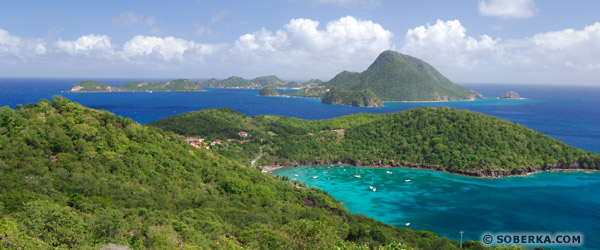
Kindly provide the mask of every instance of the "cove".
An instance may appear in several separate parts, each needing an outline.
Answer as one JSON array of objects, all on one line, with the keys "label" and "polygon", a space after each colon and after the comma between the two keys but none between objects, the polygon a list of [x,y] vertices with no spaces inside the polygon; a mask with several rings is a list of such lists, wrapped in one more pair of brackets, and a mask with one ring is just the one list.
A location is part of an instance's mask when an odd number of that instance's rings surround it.
[{"label": "cove", "polygon": [[[509,177],[492,179],[469,177],[434,171],[396,168],[371,168],[336,165],[332,166],[311,166],[289,167],[273,170],[272,175],[286,176],[305,182],[307,186],[324,190],[343,203],[348,210],[354,213],[360,213],[385,223],[404,228],[408,222],[411,229],[431,231],[454,240],[460,240],[460,231],[465,231],[464,239],[479,240],[483,232],[582,232],[585,238],[583,249],[600,249],[600,239],[594,237],[600,230],[600,173],[568,172],[544,172],[522,177]],[[369,189],[371,182],[376,188],[376,193]],[[357,172],[362,178],[354,177]]]}]

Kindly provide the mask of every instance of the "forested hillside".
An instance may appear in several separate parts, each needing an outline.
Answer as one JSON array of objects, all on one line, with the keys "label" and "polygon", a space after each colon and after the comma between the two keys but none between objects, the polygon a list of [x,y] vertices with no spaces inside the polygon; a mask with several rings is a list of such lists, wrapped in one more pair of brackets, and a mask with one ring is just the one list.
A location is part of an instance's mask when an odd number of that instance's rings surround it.
[{"label": "forested hillside", "polygon": [[[236,131],[247,130],[256,138],[262,138],[264,155],[259,163],[265,165],[323,164],[340,162],[356,165],[419,167],[479,176],[523,174],[540,170],[573,168],[588,169],[600,169],[600,158],[598,154],[587,152],[567,145],[557,140],[515,123],[479,113],[443,107],[439,108],[418,108],[391,114],[360,114],[319,121],[303,120],[289,117],[271,116],[249,117],[228,109],[218,110],[213,109],[187,113],[155,121],[151,125],[185,135],[215,138],[223,136],[235,136]],[[257,147],[248,146],[248,150],[257,150]]]},{"label": "forested hillside", "polygon": [[[392,249],[458,249],[458,242],[438,237],[432,233],[388,226],[361,215],[352,215],[338,202],[325,192],[305,187],[299,183],[295,186],[212,152],[191,147],[179,135],[156,128],[142,125],[108,112],[90,109],[57,96],[51,101],[44,100],[15,108],[0,107],[0,248],[13,249],[97,249],[110,243],[140,249],[329,249],[364,249],[366,244],[373,247],[382,246]],[[276,119],[283,123],[288,133],[302,136],[307,129],[320,130],[315,124],[296,119],[277,117],[262,117],[259,124],[266,124],[269,119]],[[210,110],[205,113],[226,118],[241,117],[239,121],[242,126],[255,123],[254,119],[229,110]],[[363,115],[359,120],[346,118],[322,122],[327,126],[347,126],[371,120],[373,115]],[[238,128],[225,123],[225,119],[193,133],[205,132],[217,128],[215,134],[227,133]],[[467,249],[481,249],[480,243],[466,242]],[[273,129],[281,135],[285,131]]]}]

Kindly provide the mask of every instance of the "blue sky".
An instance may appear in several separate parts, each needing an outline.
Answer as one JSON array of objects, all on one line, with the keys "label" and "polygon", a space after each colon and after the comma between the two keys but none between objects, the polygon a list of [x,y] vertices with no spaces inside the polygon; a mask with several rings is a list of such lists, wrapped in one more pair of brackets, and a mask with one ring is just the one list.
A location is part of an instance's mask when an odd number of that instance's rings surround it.
[{"label": "blue sky", "polygon": [[600,85],[600,6],[600,1],[514,0],[410,1],[366,0],[196,1],[0,1],[0,77],[45,77],[212,78],[223,78],[233,75],[249,78],[273,74],[287,80],[329,79],[342,70],[363,71],[383,50],[391,49],[420,58],[428,62],[453,81],[475,83],[530,83],[588,85]]}]

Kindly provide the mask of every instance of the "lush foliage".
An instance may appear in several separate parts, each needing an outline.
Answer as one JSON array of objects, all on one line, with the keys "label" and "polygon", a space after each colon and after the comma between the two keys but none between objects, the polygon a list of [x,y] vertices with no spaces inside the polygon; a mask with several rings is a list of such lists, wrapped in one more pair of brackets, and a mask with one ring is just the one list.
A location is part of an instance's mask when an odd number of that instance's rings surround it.
[{"label": "lush foliage", "polygon": [[263,87],[260,91],[258,95],[261,96],[277,96],[281,95],[279,93],[274,87],[269,86],[267,87]]},{"label": "lush foliage", "polygon": [[[455,84],[439,73],[437,70],[427,63],[419,59],[389,50],[381,53],[375,61],[364,71],[360,73],[355,72],[343,71],[327,82],[320,84],[322,87],[331,88],[335,87],[353,91],[370,90],[383,101],[431,101],[454,100],[467,100],[480,97],[482,96],[464,87]],[[304,94],[299,92],[298,95]]]},{"label": "lush foliage", "polygon": [[117,91],[120,89],[112,87],[111,87],[105,84],[100,83],[96,81],[90,81],[92,80],[88,81],[77,82],[71,90],[73,92],[104,92]]},{"label": "lush foliage", "polygon": [[357,91],[353,91],[342,88],[335,87],[329,90],[322,99],[322,103],[344,105],[364,107],[372,107],[383,106],[383,104],[379,98],[369,89],[364,89]]},{"label": "lush foliage", "polygon": [[[44,100],[13,109],[6,107],[0,108],[0,248],[17,249],[39,249],[56,248],[97,249],[108,244],[115,244],[138,249],[343,249],[362,249],[366,246],[382,246],[386,249],[412,248],[427,249],[457,249],[458,242],[438,237],[432,233],[388,226],[361,215],[352,215],[337,201],[322,191],[303,187],[301,183],[295,186],[209,151],[195,149],[184,142],[180,136],[157,128],[145,126],[107,112],[88,109],[57,96],[51,101]],[[283,124],[279,129],[273,128],[280,134],[303,134],[306,129],[318,130],[316,125],[345,126],[358,121],[346,118],[298,127],[298,120],[280,117],[262,117],[258,119],[243,116],[229,110],[209,110],[209,115],[246,118],[235,121],[244,124]],[[224,120],[219,125],[236,128]],[[480,249],[480,244],[474,244],[471,249]],[[356,117],[368,121],[374,117]]]},{"label": "lush foliage", "polygon": [[181,91],[185,92],[190,91],[205,91],[199,87],[191,81],[186,79],[177,79],[179,80],[174,80],[166,82],[149,82],[141,81],[131,82],[121,86],[121,89],[125,91]]},{"label": "lush foliage", "polygon": [[179,79],[166,82],[154,82],[136,81],[128,83],[124,85],[119,88],[110,86],[94,81],[85,81],[77,83],[74,86],[71,90],[73,92],[106,92],[129,91],[177,91],[181,92],[196,91],[205,91],[189,80],[185,79]]},{"label": "lush foliage", "polygon": [[274,75],[265,76],[257,77],[251,80],[247,80],[243,78],[235,76],[230,77],[220,81],[214,78],[204,81],[198,81],[198,86],[203,86],[221,88],[260,88],[265,87],[288,88],[296,88],[300,87],[300,84],[293,82],[287,82],[282,80]]},{"label": "lush foliage", "polygon": [[[245,130],[257,138],[263,138],[263,149],[265,153],[260,162],[264,165],[277,164],[316,164],[326,162],[343,162],[358,165],[381,165],[425,167],[473,175],[491,175],[491,171],[500,170],[505,174],[516,174],[551,168],[573,168],[596,169],[600,168],[600,159],[599,155],[572,147],[552,138],[515,123],[479,113],[443,107],[441,108],[418,108],[391,114],[360,114],[319,121],[301,120],[296,118],[275,116],[263,116],[249,117],[228,109],[220,110],[211,109],[183,114],[157,121],[149,124],[183,134],[217,137],[225,135],[229,136],[236,131]],[[215,122],[218,126],[203,125]]]}]

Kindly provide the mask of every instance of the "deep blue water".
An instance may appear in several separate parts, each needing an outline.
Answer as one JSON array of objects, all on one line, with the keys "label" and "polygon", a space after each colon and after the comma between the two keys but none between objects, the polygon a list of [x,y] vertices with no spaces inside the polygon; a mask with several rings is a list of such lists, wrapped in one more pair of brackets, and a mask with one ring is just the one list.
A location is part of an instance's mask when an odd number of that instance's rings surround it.
[{"label": "deep blue water", "polygon": [[[333,178],[328,183],[326,178],[313,179],[309,177],[323,171],[323,167],[294,169],[290,171],[304,171],[306,175],[299,174],[298,179],[316,187],[324,189],[346,204],[350,211],[367,215],[387,223],[402,226],[406,222],[411,222],[411,227],[431,231],[457,240],[457,231],[465,231],[466,239],[479,240],[482,231],[538,231],[545,232],[568,231],[584,232],[587,249],[600,249],[600,239],[593,238],[600,230],[600,175],[577,173],[546,173],[533,175],[529,177],[516,177],[493,180],[472,178],[428,171],[400,169],[394,170],[394,175],[386,176],[384,170],[375,170],[374,177],[378,192],[374,193],[365,188],[365,179],[347,179],[341,168],[329,173]],[[320,100],[311,98],[258,97],[259,89],[209,89],[205,92],[187,93],[168,92],[72,93],[67,92],[76,82],[88,79],[45,79],[39,78],[23,79],[0,78],[0,106],[8,105],[14,108],[18,104],[36,102],[43,98],[49,99],[54,95],[61,95],[90,108],[103,109],[143,123],[185,112],[208,108],[228,107],[248,115],[268,114],[290,116],[306,119],[324,119],[362,112],[379,113],[390,113],[423,106],[446,106],[479,112],[516,122],[579,148],[600,153],[600,87],[589,87],[495,84],[463,84],[489,98],[468,102],[419,103],[385,103],[385,107],[365,108],[321,104]],[[511,89],[527,99],[515,100],[503,100],[495,98]],[[97,79],[117,87],[133,79]],[[409,183],[404,183],[405,178],[414,179]],[[277,172],[283,175],[291,170]]]}]

